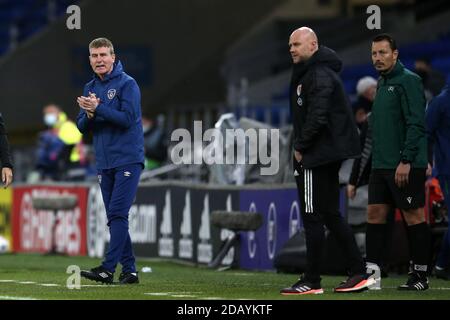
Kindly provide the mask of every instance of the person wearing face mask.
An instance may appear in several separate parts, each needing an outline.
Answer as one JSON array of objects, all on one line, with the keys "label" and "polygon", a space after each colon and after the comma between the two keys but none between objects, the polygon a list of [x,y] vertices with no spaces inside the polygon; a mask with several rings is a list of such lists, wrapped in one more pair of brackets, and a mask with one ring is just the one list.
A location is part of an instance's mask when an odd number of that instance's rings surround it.
[{"label": "person wearing face mask", "polygon": [[75,180],[80,177],[72,175],[73,172],[78,172],[77,170],[84,159],[84,149],[82,140],[82,136],[76,126],[58,106],[54,104],[47,104],[43,110],[43,120],[47,129],[40,134],[37,153],[37,163],[36,167],[40,174],[41,179],[48,179],[57,181],[62,179],[71,180]]},{"label": "person wearing face mask", "polygon": [[161,123],[162,121],[155,120],[149,117],[144,115],[142,118],[142,122],[144,137],[145,164],[145,169],[153,169],[159,167],[161,163],[165,161],[167,157],[167,138],[165,134],[164,129]]}]

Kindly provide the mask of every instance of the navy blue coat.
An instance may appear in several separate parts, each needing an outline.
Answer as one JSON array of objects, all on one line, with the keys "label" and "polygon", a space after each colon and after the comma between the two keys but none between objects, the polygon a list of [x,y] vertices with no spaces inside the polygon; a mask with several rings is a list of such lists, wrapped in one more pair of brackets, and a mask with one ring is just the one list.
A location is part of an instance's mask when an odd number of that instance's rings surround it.
[{"label": "navy blue coat", "polygon": [[450,87],[447,85],[440,94],[431,101],[426,110],[426,123],[429,143],[433,146],[435,167],[436,172],[438,176],[441,175],[450,176]]},{"label": "navy blue coat", "polygon": [[88,119],[85,111],[82,108],[77,118],[77,126],[81,133],[86,133],[92,129],[94,140],[94,145],[97,169],[107,169],[116,168],[123,165],[138,163],[144,164],[143,129],[141,119],[141,99],[140,90],[135,80],[124,72],[120,61],[115,63],[113,71],[101,80],[97,75],[89,82],[84,87],[83,95],[88,96],[89,92],[95,93],[97,98],[100,98],[100,103],[97,108],[93,119]]}]

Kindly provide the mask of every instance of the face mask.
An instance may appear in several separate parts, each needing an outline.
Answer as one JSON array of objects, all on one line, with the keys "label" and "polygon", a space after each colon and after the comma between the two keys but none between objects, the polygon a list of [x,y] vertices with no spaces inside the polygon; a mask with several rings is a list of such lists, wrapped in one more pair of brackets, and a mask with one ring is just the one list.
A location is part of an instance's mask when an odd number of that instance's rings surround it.
[{"label": "face mask", "polygon": [[143,131],[144,133],[150,130],[153,126],[151,125],[143,125]]},{"label": "face mask", "polygon": [[53,113],[47,113],[49,114],[45,114],[44,118],[44,122],[47,126],[51,127],[55,125],[58,119],[57,114]]}]

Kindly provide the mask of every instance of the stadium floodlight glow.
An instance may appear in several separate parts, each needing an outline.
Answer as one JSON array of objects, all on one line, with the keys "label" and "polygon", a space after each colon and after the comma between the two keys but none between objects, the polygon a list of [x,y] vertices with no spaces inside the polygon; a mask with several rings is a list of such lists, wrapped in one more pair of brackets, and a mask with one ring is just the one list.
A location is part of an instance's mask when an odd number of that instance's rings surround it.
[{"label": "stadium floodlight glow", "polygon": [[[226,129],[224,134],[220,129],[216,128],[207,129],[203,134],[202,125],[202,121],[194,121],[194,134],[192,140],[191,133],[186,129],[180,128],[173,131],[171,137],[171,142],[178,142],[171,151],[171,159],[174,164],[206,164],[231,165],[236,164],[240,165],[249,164],[260,164],[267,167],[261,167],[260,170],[261,175],[276,175],[279,169],[279,129],[251,128],[244,130],[240,128],[234,129]],[[203,142],[209,143],[203,148]]]}]

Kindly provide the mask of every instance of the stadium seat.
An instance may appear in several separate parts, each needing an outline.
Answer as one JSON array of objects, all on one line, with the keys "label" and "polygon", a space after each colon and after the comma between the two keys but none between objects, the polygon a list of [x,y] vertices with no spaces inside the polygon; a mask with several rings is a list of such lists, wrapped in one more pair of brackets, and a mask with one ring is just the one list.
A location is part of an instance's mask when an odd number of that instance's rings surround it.
[{"label": "stadium seat", "polygon": [[[0,0],[0,56],[6,52],[7,52],[10,46],[10,38],[9,29],[12,24],[16,24],[19,29],[18,41],[22,42],[35,34],[44,28],[48,23],[48,1],[24,0]],[[56,8],[55,12],[58,17],[66,13],[67,5],[76,4],[80,1],[62,0],[55,0]]]}]

